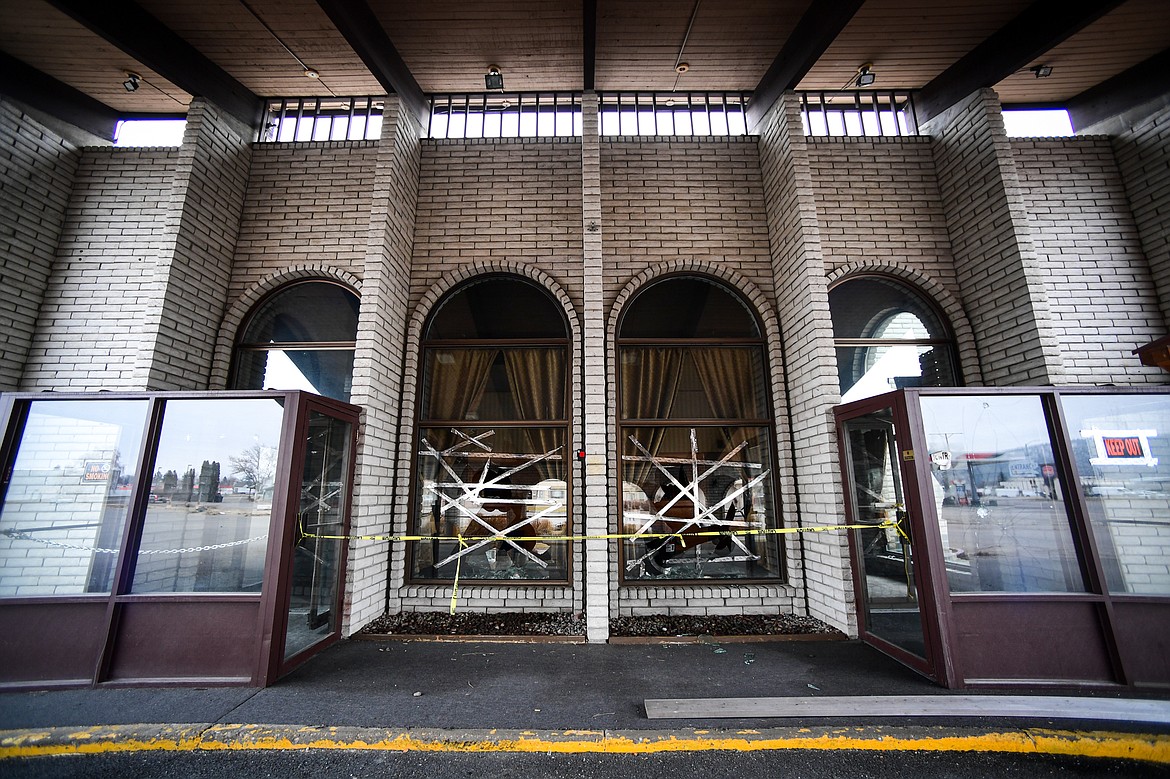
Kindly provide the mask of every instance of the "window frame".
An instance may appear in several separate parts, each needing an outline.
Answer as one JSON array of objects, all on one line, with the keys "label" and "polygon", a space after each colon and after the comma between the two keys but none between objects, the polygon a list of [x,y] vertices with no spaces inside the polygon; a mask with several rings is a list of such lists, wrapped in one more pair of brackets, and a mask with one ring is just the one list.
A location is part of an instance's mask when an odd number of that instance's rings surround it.
[{"label": "window frame", "polygon": [[[958,344],[950,318],[931,296],[913,282],[892,274],[877,272],[864,272],[849,275],[835,281],[828,288],[829,296],[835,290],[857,281],[875,281],[882,282],[908,293],[918,300],[936,319],[945,334],[941,337],[913,338],[837,337],[834,326],[833,345],[838,381],[840,387],[841,368],[837,355],[838,349],[886,346],[920,346],[945,347],[954,381],[953,387],[966,386],[959,356]],[[902,307],[898,313],[915,313]],[[832,315],[832,307],[830,303],[830,318]],[[854,384],[861,380],[859,376]]]},{"label": "window frame", "polygon": [[[542,428],[564,431],[564,450],[563,458],[566,488],[566,517],[565,536],[572,537],[575,525],[576,506],[571,454],[573,438],[572,376],[573,360],[571,326],[562,305],[548,289],[528,277],[510,273],[488,273],[465,280],[443,294],[432,306],[421,329],[418,352],[418,368],[415,374],[413,422],[413,444],[410,460],[407,527],[411,534],[419,529],[418,522],[422,506],[419,474],[421,433],[424,428],[443,427],[455,429],[490,428]],[[429,364],[428,350],[448,348],[558,348],[564,350],[563,415],[556,419],[466,420],[423,419],[423,396],[427,380],[426,371]],[[564,328],[564,338],[542,337],[480,339],[474,338],[428,338],[435,319],[453,297],[484,281],[507,281],[528,286],[544,295]],[[575,541],[565,540],[565,578],[533,579],[479,579],[461,575],[458,580],[460,587],[569,587],[574,581]],[[415,574],[416,541],[406,544],[404,579],[406,585],[451,586],[453,579],[428,578]]]},{"label": "window frame", "polygon": [[[284,341],[264,343],[247,342],[242,339],[253,324],[256,316],[264,306],[274,298],[299,286],[314,284],[322,284],[337,287],[352,296],[358,303],[360,318],[361,295],[348,285],[334,279],[322,277],[301,278],[280,285],[265,294],[251,306],[238,327],[233,341],[230,365],[228,373],[227,388],[242,391],[248,391],[235,386],[240,378],[242,355],[246,353],[298,351],[316,351],[351,352],[356,360],[357,327],[352,341],[335,340],[331,341]],[[352,402],[352,369],[350,375],[350,396],[346,398],[332,398],[343,402]],[[264,389],[258,386],[256,390]]]},{"label": "window frame", "polygon": [[[779,458],[775,414],[761,418],[698,418],[656,419],[626,418],[620,401],[623,396],[621,362],[624,349],[628,347],[665,347],[696,348],[749,346],[758,349],[764,381],[763,409],[775,411],[767,333],[757,311],[738,289],[719,278],[692,272],[681,272],[661,276],[642,286],[625,304],[618,318],[615,333],[615,453],[617,457],[617,491],[620,495],[624,489],[623,444],[627,429],[653,427],[665,429],[698,427],[762,429],[768,438],[764,444],[767,456],[771,459],[768,501],[774,524],[769,529],[784,528],[780,497]],[[716,287],[738,302],[749,315],[759,335],[751,337],[743,336],[704,337],[622,337],[622,330],[627,316],[644,293],[655,286],[681,280],[696,280]],[[659,578],[640,579],[627,577],[627,538],[618,543],[618,584],[623,587],[766,586],[788,584],[787,545],[782,534],[776,534],[777,573],[774,577],[677,579]],[[624,498],[618,503],[616,533],[624,533]]]}]

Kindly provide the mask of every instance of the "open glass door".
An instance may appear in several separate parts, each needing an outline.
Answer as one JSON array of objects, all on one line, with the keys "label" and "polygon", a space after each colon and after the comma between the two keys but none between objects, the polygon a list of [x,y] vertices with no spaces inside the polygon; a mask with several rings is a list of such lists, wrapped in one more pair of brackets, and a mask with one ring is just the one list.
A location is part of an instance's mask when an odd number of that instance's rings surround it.
[{"label": "open glass door", "polygon": [[900,446],[895,414],[891,406],[875,406],[873,410],[841,422],[842,444],[847,483],[849,524],[868,526],[852,530],[850,544],[854,570],[861,634],[864,640],[932,678],[936,677],[930,659],[924,627],[912,531],[900,468]]},{"label": "open glass door", "polygon": [[286,664],[313,648],[338,637],[340,628],[340,597],[345,564],[345,535],[347,531],[352,437],[352,423],[311,408],[308,413],[295,545],[292,550],[288,588],[286,631],[283,656]]}]

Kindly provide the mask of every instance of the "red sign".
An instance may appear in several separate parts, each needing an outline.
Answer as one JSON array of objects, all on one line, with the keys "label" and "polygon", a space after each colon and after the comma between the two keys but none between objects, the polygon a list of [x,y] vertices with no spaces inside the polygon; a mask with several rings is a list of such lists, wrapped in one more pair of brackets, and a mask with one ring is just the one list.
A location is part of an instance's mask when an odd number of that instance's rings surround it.
[{"label": "red sign", "polygon": [[1106,458],[1138,458],[1143,457],[1143,450],[1141,438],[1136,436],[1126,437],[1103,437]]}]

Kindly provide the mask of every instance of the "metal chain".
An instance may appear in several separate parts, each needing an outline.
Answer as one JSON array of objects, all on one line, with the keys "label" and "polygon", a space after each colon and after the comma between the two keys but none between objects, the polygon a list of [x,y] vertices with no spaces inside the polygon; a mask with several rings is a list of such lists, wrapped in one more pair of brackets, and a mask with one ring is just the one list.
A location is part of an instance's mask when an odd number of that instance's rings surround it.
[{"label": "metal chain", "polygon": [[[208,551],[238,546],[267,539],[268,534],[231,542],[180,549],[140,549],[137,554],[142,555],[162,554],[169,555]],[[0,531],[0,534],[16,539],[27,540],[49,546],[96,553],[117,554],[121,551],[116,549],[76,545],[33,537],[29,534],[17,531]]]}]

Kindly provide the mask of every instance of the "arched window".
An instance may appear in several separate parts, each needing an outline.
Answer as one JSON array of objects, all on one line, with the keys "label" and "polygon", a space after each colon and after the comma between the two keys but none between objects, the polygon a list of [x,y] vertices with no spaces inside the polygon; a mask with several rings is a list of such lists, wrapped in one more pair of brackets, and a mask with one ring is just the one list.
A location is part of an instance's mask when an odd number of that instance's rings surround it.
[{"label": "arched window", "polygon": [[642,290],[625,309],[618,329],[619,375],[619,439],[622,456],[622,533],[632,535],[622,543],[622,579],[629,583],[660,580],[777,579],[783,574],[779,536],[765,531],[779,527],[774,498],[773,424],[764,341],[755,315],[738,295],[717,282],[698,276],[669,277]]},{"label": "arched window", "polygon": [[264,298],[249,315],[237,339],[230,389],[301,389],[348,402],[351,388],[359,303],[358,297],[347,288],[329,281],[303,281],[284,286]]},{"label": "arched window", "polygon": [[847,279],[830,290],[829,295],[842,400],[848,402],[904,387],[923,386],[955,386],[960,383],[951,333],[943,317],[927,299],[908,285],[883,276],[864,276]]},{"label": "arched window", "polygon": [[566,452],[568,436],[567,362],[568,326],[561,307],[547,292],[521,277],[487,276],[459,287],[437,305],[423,333],[412,532],[432,539],[411,544],[410,574],[413,580],[461,580],[568,580],[570,499]]}]

